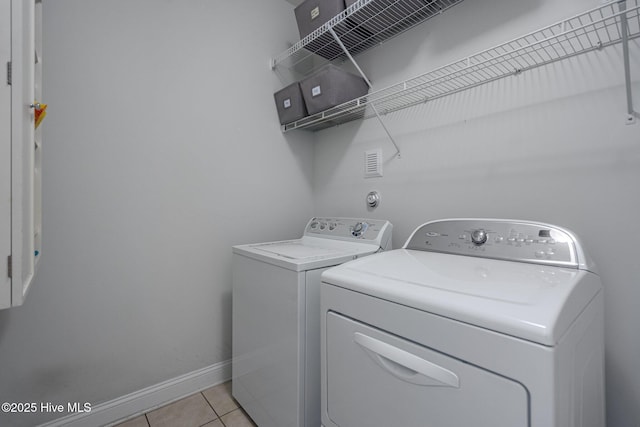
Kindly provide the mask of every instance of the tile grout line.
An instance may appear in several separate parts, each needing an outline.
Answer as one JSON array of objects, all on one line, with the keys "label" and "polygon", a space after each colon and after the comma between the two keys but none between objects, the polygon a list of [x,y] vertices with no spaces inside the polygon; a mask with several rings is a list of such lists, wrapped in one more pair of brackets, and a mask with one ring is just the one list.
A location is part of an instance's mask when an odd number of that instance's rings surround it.
[{"label": "tile grout line", "polygon": [[204,399],[214,412],[214,413],[217,417],[218,421],[219,420],[223,427],[227,427],[226,426],[221,417],[215,409],[211,403],[206,397],[202,391],[198,393],[200,393]]},{"label": "tile grout line", "polygon": [[[214,411],[223,427],[227,427],[226,423],[222,420],[222,416],[227,415],[235,411],[239,410],[247,417],[248,417],[242,408],[235,399],[230,392],[226,395],[229,397],[235,402],[235,408],[231,409],[224,413],[219,414],[213,406],[213,405],[207,398],[204,394],[204,390],[200,392],[205,400]],[[223,383],[218,385],[225,384]],[[253,420],[250,421],[253,423]]]},{"label": "tile grout line", "polygon": [[[227,415],[237,410],[241,411],[241,407],[239,405],[235,408],[221,415],[217,412],[213,405],[207,398],[202,391],[193,394],[184,398],[185,399],[195,395],[200,394],[207,404],[213,411],[216,416],[216,418],[200,426],[203,427],[217,419],[223,427],[228,427],[222,419],[222,416]],[[151,423],[148,416],[149,412],[146,412],[143,414],[148,427],[151,427]],[[159,409],[161,408],[156,408]]]}]

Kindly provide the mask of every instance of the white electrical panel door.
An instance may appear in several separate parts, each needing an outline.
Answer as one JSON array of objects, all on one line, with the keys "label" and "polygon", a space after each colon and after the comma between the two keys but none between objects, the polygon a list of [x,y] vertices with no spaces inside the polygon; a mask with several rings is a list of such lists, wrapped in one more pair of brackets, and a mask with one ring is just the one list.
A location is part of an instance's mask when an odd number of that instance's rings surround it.
[{"label": "white electrical panel door", "polygon": [[0,64],[3,69],[0,87],[0,246],[0,309],[11,305],[11,279],[9,275],[9,263],[8,258],[11,253],[11,131],[11,87],[8,80],[9,76],[4,76],[5,71],[8,75],[11,56],[11,3],[3,0],[0,4]]},{"label": "white electrical panel door", "polygon": [[2,131],[0,148],[2,166],[0,190],[0,225],[2,226],[0,248],[3,252],[3,263],[0,296],[0,308],[22,305],[34,277],[39,257],[41,240],[41,186],[40,167],[41,163],[40,132],[35,130],[35,104],[39,101],[41,86],[41,32],[35,28],[40,27],[42,2],[11,0],[11,2],[2,2],[0,17],[0,49],[3,67],[6,74],[0,91]]}]

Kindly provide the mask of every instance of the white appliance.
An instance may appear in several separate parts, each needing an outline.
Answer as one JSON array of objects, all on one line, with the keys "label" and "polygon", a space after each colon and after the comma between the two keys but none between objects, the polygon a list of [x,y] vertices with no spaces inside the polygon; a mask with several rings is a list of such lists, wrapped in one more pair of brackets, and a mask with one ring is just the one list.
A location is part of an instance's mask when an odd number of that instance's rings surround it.
[{"label": "white appliance", "polygon": [[416,229],[403,248],[340,265],[323,273],[321,291],[322,329],[322,420],[324,427],[588,427],[605,426],[604,387],[603,293],[600,279],[576,236],[566,229],[542,223],[506,220],[456,219],[429,222]]},{"label": "white appliance", "polygon": [[320,422],[320,274],[329,267],[383,250],[390,249],[392,224],[383,220],[340,218],[312,218],[305,228],[303,237],[295,240],[233,246],[232,394],[259,427],[318,427]]}]

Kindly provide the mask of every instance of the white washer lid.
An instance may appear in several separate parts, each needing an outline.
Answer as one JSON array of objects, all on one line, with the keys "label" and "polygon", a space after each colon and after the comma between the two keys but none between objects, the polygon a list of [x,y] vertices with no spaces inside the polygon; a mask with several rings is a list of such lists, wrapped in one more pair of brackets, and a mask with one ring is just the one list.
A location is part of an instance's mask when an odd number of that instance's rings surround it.
[{"label": "white washer lid", "polygon": [[358,258],[358,257],[375,253],[379,248],[376,244],[348,242],[339,240],[304,236],[300,239],[234,246],[233,253],[241,255],[296,271],[302,271],[332,266]]},{"label": "white washer lid", "polygon": [[585,270],[422,251],[399,249],[368,257],[335,267],[323,273],[322,281],[396,303],[549,346],[555,345],[584,308],[601,289],[599,276]]}]

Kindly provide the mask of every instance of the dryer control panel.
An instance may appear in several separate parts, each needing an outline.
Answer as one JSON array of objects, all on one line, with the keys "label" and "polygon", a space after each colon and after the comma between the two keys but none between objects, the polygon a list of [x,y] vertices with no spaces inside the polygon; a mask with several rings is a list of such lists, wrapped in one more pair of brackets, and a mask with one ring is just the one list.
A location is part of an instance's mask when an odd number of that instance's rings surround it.
[{"label": "dryer control panel", "polygon": [[576,268],[588,269],[590,264],[576,236],[569,230],[549,224],[526,221],[491,219],[449,219],[427,222],[414,231],[403,248],[408,249],[456,254],[514,261],[535,263]]}]

